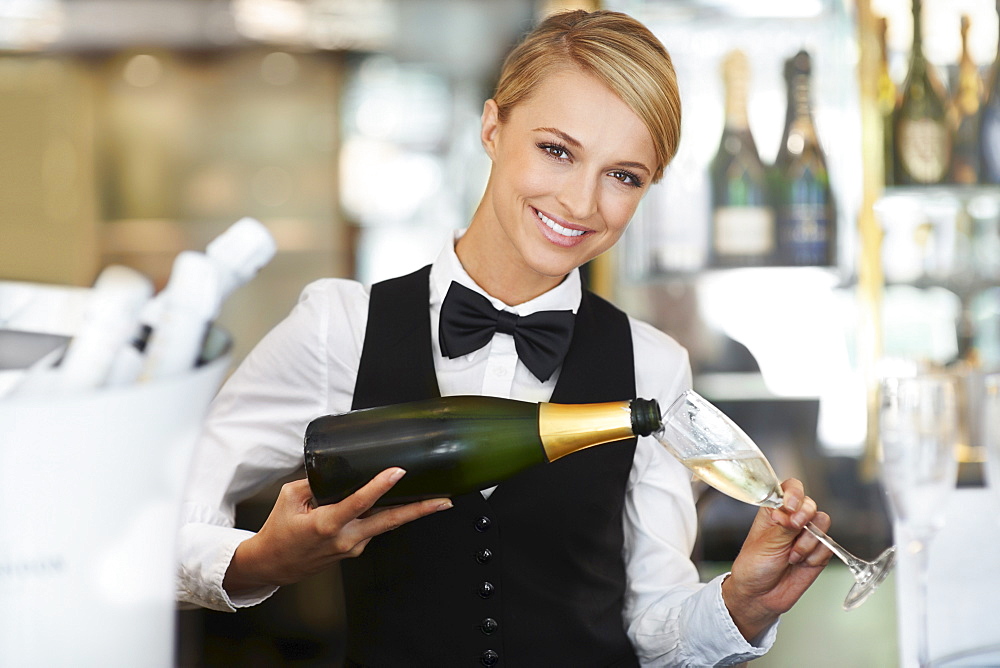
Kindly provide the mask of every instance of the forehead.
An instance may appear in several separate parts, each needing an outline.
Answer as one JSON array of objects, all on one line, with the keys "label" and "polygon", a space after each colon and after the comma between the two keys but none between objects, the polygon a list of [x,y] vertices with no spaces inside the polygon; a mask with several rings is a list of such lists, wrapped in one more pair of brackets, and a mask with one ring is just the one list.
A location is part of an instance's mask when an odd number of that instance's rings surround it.
[{"label": "forehead", "polygon": [[615,93],[595,76],[575,67],[557,70],[541,79],[530,95],[511,110],[509,124],[524,129],[547,127],[556,128],[572,136],[587,148],[595,151],[599,149],[612,150],[621,160],[641,161],[652,169],[655,165],[655,150],[649,130],[638,115]]}]

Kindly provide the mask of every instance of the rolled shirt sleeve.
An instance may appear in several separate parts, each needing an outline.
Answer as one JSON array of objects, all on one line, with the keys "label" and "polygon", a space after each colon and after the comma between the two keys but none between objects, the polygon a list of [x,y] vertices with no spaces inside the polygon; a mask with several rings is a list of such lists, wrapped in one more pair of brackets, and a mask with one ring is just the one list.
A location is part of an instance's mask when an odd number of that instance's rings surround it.
[{"label": "rolled shirt sleeve", "polygon": [[349,411],[367,316],[367,290],[357,282],[326,278],[306,286],[292,312],[260,341],[227,381],[213,401],[194,456],[184,500],[179,535],[178,601],[224,611],[259,603],[275,591],[269,587],[235,600],[229,597],[221,584],[237,546],[254,533],[234,528],[236,504],[277,481],[303,470],[303,435],[309,422],[320,415]]}]

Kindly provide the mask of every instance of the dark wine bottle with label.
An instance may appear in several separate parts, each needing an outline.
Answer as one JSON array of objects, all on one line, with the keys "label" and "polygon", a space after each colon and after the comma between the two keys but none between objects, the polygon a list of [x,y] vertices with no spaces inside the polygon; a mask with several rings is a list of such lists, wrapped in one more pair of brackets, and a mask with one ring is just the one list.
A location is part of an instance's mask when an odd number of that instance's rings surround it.
[{"label": "dark wine bottle with label", "polygon": [[893,117],[898,101],[898,91],[889,71],[887,34],[888,30],[888,20],[884,17],[878,17],[877,22],[877,34],[879,46],[879,66],[877,82],[877,101],[882,127],[883,168],[884,182],[887,186],[893,185],[894,177],[893,132]]},{"label": "dark wine bottle with label", "polygon": [[797,266],[802,265],[832,266],[836,264],[836,213],[825,155],[819,142],[812,114],[810,82],[812,68],[810,55],[804,49],[786,62],[785,68],[788,96],[788,103],[783,137],[772,172],[772,191],[775,208],[778,243],[778,260],[780,264]]},{"label": "dark wine bottle with label", "polygon": [[944,89],[933,67],[924,57],[922,39],[922,0],[912,0],[913,28],[913,39],[908,72],[894,120],[894,181],[896,185],[929,185],[942,183],[947,180],[951,153],[951,135],[949,131],[947,116],[948,106]]},{"label": "dark wine bottle with label", "polygon": [[398,504],[429,498],[453,496],[491,487],[521,471],[593,446],[651,433],[659,428],[661,414],[656,400],[637,399],[630,401],[589,404],[536,403],[482,396],[453,396],[322,416],[309,423],[304,438],[305,470],[317,504],[336,503],[353,493],[386,468],[398,465],[408,473],[379,501],[378,505]]},{"label": "dark wine bottle with label", "polygon": [[[985,101],[981,112],[979,133],[980,141],[980,182],[990,184],[1000,184],[1000,44],[998,50],[988,75],[985,96]],[[1000,0],[996,0],[997,12],[1000,17]]]},{"label": "dark wine bottle with label", "polygon": [[958,67],[957,82],[950,109],[953,138],[950,173],[950,181],[957,184],[970,185],[979,183],[980,157],[979,120],[984,85],[977,66],[971,57],[968,45],[968,35],[971,21],[967,15],[961,15],[961,52]]},{"label": "dark wine bottle with label", "polygon": [[767,172],[761,160],[748,122],[747,99],[750,74],[749,61],[743,52],[734,49],[723,61],[722,72],[725,88],[725,123],[718,150],[710,166],[711,189],[712,193],[711,264],[717,267],[734,267],[772,264],[774,257],[775,245],[774,212],[768,197]]}]

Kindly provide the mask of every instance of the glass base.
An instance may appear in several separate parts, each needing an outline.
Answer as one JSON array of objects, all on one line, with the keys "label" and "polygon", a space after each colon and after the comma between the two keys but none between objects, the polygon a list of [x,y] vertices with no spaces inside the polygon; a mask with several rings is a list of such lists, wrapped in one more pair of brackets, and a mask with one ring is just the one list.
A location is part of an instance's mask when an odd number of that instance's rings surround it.
[{"label": "glass base", "polygon": [[878,588],[892,570],[895,562],[895,547],[889,547],[860,574],[856,576],[856,583],[850,590],[843,604],[843,609],[847,612],[858,607]]}]

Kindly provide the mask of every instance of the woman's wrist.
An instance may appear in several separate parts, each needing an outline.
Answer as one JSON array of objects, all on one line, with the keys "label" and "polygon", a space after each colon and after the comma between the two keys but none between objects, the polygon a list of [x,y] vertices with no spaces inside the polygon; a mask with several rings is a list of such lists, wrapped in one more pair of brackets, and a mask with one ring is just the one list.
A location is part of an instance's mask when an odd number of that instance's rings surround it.
[{"label": "woman's wrist", "polygon": [[254,556],[254,549],[258,536],[254,535],[238,545],[227,569],[222,584],[223,588],[231,598],[240,596],[263,588],[280,586],[276,583],[269,582],[263,574],[256,572],[254,565],[260,563]]},{"label": "woman's wrist", "polygon": [[760,605],[758,597],[742,593],[740,588],[730,573],[721,584],[722,599],[736,627],[747,641],[752,643],[756,639],[777,621],[780,615]]}]

